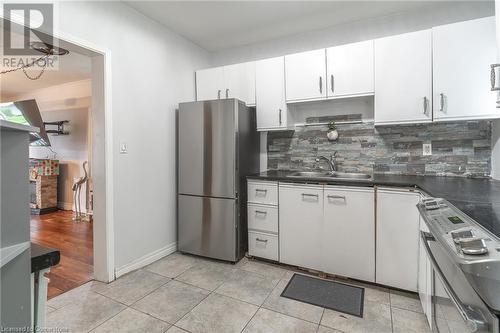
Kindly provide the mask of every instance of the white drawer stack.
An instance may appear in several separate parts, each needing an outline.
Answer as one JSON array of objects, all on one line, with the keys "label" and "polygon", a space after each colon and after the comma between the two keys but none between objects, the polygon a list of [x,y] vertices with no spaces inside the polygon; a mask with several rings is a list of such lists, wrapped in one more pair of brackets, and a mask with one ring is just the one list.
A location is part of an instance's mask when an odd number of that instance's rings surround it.
[{"label": "white drawer stack", "polygon": [[248,182],[248,231],[249,255],[276,261],[279,261],[278,248],[279,250],[278,223],[279,219],[278,212],[278,182],[273,182],[252,180]]}]

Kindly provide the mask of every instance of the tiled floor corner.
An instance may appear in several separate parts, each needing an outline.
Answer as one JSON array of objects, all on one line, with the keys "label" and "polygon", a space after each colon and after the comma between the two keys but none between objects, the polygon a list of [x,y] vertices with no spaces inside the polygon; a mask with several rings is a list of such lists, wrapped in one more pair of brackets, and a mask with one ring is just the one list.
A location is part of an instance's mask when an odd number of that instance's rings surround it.
[{"label": "tiled floor corner", "polygon": [[286,267],[245,258],[236,265],[175,253],[139,270],[130,273],[109,284],[93,281],[52,299],[48,302],[47,317],[48,327],[68,328],[70,332],[151,332],[155,333],[240,332],[308,332],[329,333],[342,332],[347,333],[366,332],[389,333],[396,332],[427,333],[428,329],[417,295],[349,280],[340,280],[340,282],[365,287],[365,299],[364,316],[361,318],[281,297],[282,292],[295,272]]}]

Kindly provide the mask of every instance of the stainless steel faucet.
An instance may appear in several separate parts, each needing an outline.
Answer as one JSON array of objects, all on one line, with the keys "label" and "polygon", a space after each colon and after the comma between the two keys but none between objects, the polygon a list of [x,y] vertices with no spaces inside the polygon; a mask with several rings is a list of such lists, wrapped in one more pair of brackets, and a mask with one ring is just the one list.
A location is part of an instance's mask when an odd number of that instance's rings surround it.
[{"label": "stainless steel faucet", "polygon": [[337,155],[337,151],[336,151],[328,158],[326,157],[321,155],[316,158],[316,162],[318,163],[322,160],[325,160],[328,164],[331,172],[333,172],[337,171],[337,167],[335,159]]}]

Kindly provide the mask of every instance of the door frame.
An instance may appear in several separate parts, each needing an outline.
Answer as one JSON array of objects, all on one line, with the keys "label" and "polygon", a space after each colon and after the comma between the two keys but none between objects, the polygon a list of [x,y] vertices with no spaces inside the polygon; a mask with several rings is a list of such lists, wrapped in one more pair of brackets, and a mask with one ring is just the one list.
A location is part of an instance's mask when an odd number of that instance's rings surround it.
[{"label": "door frame", "polygon": [[[105,202],[103,206],[96,210],[94,206],[93,239],[94,276],[96,280],[107,282],[115,280],[114,218],[113,175],[113,138],[112,115],[112,81],[111,50],[83,39],[64,32],[59,28],[55,28],[52,34],[53,38],[84,48],[99,55],[92,57],[92,72],[91,76],[92,90],[92,125],[92,146],[91,150],[92,174],[94,178],[102,179],[101,184],[94,183],[94,197]],[[24,25],[23,18],[13,16],[9,19],[15,24]],[[99,159],[95,151],[100,151],[104,153],[104,158]],[[104,140],[96,138],[98,131],[104,136]],[[97,114],[103,123],[95,123]],[[0,18],[5,20],[4,13],[0,11]]]}]

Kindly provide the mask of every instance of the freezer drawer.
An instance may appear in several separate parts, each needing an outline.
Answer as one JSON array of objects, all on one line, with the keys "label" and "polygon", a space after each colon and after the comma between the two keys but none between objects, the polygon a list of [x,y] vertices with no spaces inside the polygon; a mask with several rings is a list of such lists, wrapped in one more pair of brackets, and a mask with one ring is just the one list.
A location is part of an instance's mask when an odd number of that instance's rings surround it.
[{"label": "freezer drawer", "polygon": [[233,261],[237,261],[237,201],[233,199],[226,199],[183,195],[179,195],[178,200],[178,227],[179,251],[222,260]]}]

